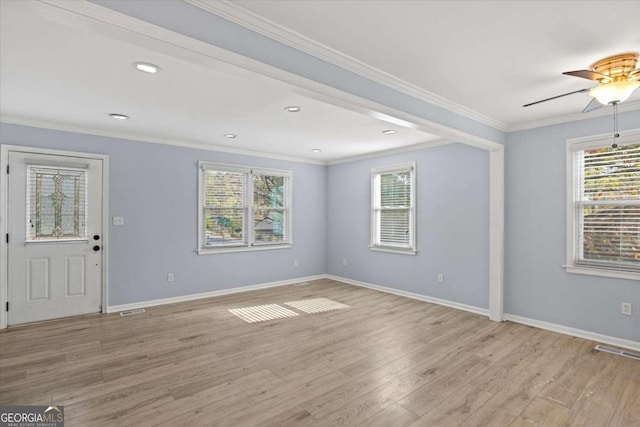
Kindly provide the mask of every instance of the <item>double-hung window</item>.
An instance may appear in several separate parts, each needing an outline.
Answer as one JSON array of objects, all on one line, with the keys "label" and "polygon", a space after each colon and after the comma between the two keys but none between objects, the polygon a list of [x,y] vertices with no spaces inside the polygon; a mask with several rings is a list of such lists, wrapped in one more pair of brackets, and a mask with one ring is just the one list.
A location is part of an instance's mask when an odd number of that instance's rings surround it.
[{"label": "double-hung window", "polygon": [[640,132],[631,132],[617,139],[617,147],[613,149],[611,139],[567,141],[568,193],[567,225],[568,231],[567,270],[570,272],[639,279],[640,275]]},{"label": "double-hung window", "polygon": [[371,249],[376,250],[410,254],[416,254],[416,238],[415,180],[416,166],[414,162],[383,167],[375,168],[371,170],[372,192],[371,238]]},{"label": "double-hung window", "polygon": [[207,253],[291,247],[291,172],[287,171],[260,169],[200,162],[199,173],[199,253]]}]

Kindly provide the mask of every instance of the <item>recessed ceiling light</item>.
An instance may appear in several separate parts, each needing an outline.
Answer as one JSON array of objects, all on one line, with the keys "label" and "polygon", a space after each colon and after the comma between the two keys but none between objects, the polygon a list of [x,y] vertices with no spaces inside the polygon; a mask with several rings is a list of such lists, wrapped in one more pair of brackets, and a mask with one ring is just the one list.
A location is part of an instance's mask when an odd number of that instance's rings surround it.
[{"label": "recessed ceiling light", "polygon": [[158,72],[160,69],[160,67],[150,63],[138,62],[134,64],[135,68],[139,71],[150,74],[154,74]]},{"label": "recessed ceiling light", "polygon": [[130,118],[129,116],[122,114],[116,113],[112,113],[108,115],[114,119],[121,120],[126,120]]},{"label": "recessed ceiling light", "polygon": [[391,135],[396,133],[396,131],[394,130],[385,130],[381,132],[386,135]]},{"label": "recessed ceiling light", "polygon": [[290,112],[299,112],[301,109],[301,107],[297,106],[287,106],[289,107],[285,107],[284,110]]},{"label": "recessed ceiling light", "polygon": [[237,135],[235,134],[230,133],[228,134],[227,134],[222,135],[226,138],[233,139],[237,137]]},{"label": "recessed ceiling light", "polygon": [[320,153],[322,150],[318,148],[311,149],[311,151],[315,153]]}]

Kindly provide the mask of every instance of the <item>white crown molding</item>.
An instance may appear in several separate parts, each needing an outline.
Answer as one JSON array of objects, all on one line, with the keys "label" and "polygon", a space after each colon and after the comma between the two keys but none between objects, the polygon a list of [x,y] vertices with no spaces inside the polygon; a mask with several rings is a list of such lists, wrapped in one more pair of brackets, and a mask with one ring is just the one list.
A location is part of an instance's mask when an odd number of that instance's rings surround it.
[{"label": "white crown molding", "polygon": [[[511,132],[542,127],[603,116],[610,114],[609,110],[605,108],[585,114],[581,113],[574,113],[537,121],[526,122],[510,125],[482,114],[396,77],[287,28],[263,17],[236,4],[229,0],[212,1],[204,0],[183,0],[187,3],[204,10],[291,47],[304,52],[324,61],[335,65],[412,97],[445,109],[459,115],[505,132]],[[619,112],[631,111],[640,109],[640,101],[619,105]]]},{"label": "white crown molding", "polygon": [[444,139],[440,139],[433,141],[428,141],[420,143],[397,148],[395,148],[359,155],[328,161],[326,164],[330,166],[345,163],[355,162],[356,161],[388,156],[407,152],[411,152],[427,148],[432,148],[455,143],[455,141]]},{"label": "white crown molding", "polygon": [[[87,1],[62,2],[55,0],[38,0],[34,4],[50,17],[68,25],[83,28],[89,27],[103,35],[156,50],[162,53],[206,65],[211,65],[212,59],[217,67],[236,67],[284,82],[297,87],[306,96],[363,114],[367,114],[388,122],[420,130],[449,140],[463,143],[487,150],[501,149],[500,143],[481,137],[357,96],[298,75],[172,31]],[[314,159],[303,159],[258,152],[231,149],[227,147],[215,147],[208,144],[149,138],[138,135],[115,134],[103,131],[15,117],[8,117],[1,120],[10,123],[93,134],[155,143],[172,144],[194,148],[229,152],[315,164],[328,164]]]},{"label": "white crown molding", "polygon": [[260,16],[228,0],[211,2],[204,0],[184,0],[185,2],[201,9],[219,16],[241,26],[320,59],[402,93],[452,112],[461,116],[502,131],[506,131],[509,125],[412,84],[356,59]]},{"label": "white crown molding", "polygon": [[[513,132],[543,127],[570,122],[589,119],[597,117],[608,116],[613,114],[610,108],[606,107],[587,113],[574,113],[555,117],[548,119],[529,122],[508,126],[506,130],[508,132]],[[618,112],[622,113],[631,111],[640,110],[640,101],[634,101],[636,102],[623,103],[618,106]]]},{"label": "white crown molding", "polygon": [[[439,124],[345,92],[207,43],[183,35],[87,1],[77,1],[61,2],[57,0],[38,0],[36,1],[50,17],[54,17],[69,25],[83,27],[89,25],[86,20],[92,20],[94,29],[108,36],[123,40],[129,43],[146,46],[160,51],[165,54],[179,57],[177,52],[183,55],[182,59],[196,60],[183,56],[195,55],[208,60],[212,59],[288,83],[306,91],[305,95],[323,99],[324,101],[360,112],[364,110],[385,113],[392,117],[403,117],[407,122],[420,125],[422,130],[465,143],[470,139],[479,141],[470,144],[485,148],[496,144],[457,130],[451,135],[453,129]],[[586,114],[578,113],[561,116],[550,119],[523,123],[509,126],[500,121],[493,127],[506,132],[511,132],[603,116],[611,113],[605,108]],[[232,16],[227,14],[227,10],[234,11],[243,9],[227,1],[216,2],[216,6],[197,0],[184,0],[189,3],[227,19],[232,20]],[[640,101],[619,105],[619,112],[640,110]],[[258,31],[240,20],[233,22],[255,31]],[[464,116],[462,112],[449,110]],[[434,101],[424,100],[437,106]],[[466,116],[481,123],[482,121]],[[292,32],[284,29],[288,35]]]},{"label": "white crown molding", "polygon": [[292,279],[246,286],[194,294],[190,294],[160,299],[143,301],[125,304],[107,306],[106,313],[113,313],[128,310],[151,307],[161,305],[171,304],[227,295],[269,288],[289,285],[321,279],[325,278],[324,274],[323,275],[310,276]]},{"label": "white crown molding", "polygon": [[[3,115],[0,119],[0,123],[47,129],[75,133],[93,135],[149,143],[173,146],[242,155],[301,163],[320,165],[326,165],[326,162],[322,161],[268,153],[204,143],[198,142],[156,138],[129,133],[116,132],[86,127],[15,117]],[[13,141],[6,141],[7,144]]]},{"label": "white crown molding", "polygon": [[87,127],[78,126],[3,115],[0,118],[0,123],[81,134],[85,134],[141,142],[173,146],[225,153],[244,155],[253,157],[287,161],[299,163],[328,166],[368,159],[382,157],[429,148],[452,144],[457,142],[447,139],[441,139],[414,144],[407,146],[353,156],[334,160],[324,161],[274,154],[217,145],[206,143],[157,138],[128,133],[110,131]]}]

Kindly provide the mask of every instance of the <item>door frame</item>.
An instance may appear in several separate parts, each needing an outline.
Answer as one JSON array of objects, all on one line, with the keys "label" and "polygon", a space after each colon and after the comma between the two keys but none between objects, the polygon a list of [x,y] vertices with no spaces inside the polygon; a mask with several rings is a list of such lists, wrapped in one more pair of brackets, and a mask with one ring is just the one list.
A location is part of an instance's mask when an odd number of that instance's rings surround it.
[{"label": "door frame", "polygon": [[0,246],[0,329],[7,329],[8,317],[6,306],[8,298],[8,245],[5,237],[8,232],[8,203],[9,183],[7,171],[10,152],[19,152],[35,154],[54,155],[102,160],[102,223],[103,249],[101,253],[102,268],[101,299],[101,312],[106,314],[108,302],[108,273],[109,223],[108,210],[109,168],[109,155],[101,154],[31,147],[14,145],[0,144],[0,188],[2,196],[0,200],[0,234],[2,238]]}]

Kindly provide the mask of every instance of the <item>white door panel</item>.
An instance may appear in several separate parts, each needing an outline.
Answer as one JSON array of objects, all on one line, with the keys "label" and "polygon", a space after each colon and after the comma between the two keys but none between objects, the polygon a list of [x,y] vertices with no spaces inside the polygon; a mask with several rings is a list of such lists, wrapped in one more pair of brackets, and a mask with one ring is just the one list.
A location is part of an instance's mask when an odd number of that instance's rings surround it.
[{"label": "white door panel", "polygon": [[86,295],[85,282],[85,267],[87,260],[85,255],[81,255],[77,256],[66,256],[65,273],[65,287],[66,297],[77,296],[82,296]]},{"label": "white door panel", "polygon": [[83,314],[99,312],[101,308],[102,286],[102,160],[74,157],[16,152],[9,152],[9,163],[8,227],[9,233],[8,256],[8,299],[9,303],[8,324],[11,325]]}]

